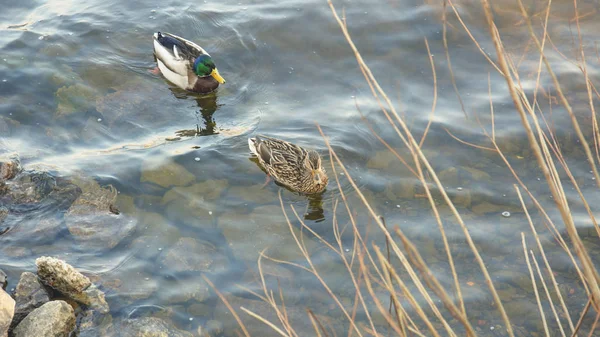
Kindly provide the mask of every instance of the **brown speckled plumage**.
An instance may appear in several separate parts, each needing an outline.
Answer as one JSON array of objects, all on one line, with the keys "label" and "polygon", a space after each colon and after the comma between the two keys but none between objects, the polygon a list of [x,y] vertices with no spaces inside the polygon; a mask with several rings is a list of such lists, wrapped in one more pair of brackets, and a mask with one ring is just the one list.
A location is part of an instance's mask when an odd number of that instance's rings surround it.
[{"label": "brown speckled plumage", "polygon": [[248,139],[249,146],[251,150],[257,157],[259,162],[269,174],[278,182],[295,191],[307,194],[312,194],[322,192],[326,187],[328,182],[328,178],[324,169],[321,164],[321,159],[318,153],[313,150],[307,150],[297,145],[281,140],[263,136]]}]

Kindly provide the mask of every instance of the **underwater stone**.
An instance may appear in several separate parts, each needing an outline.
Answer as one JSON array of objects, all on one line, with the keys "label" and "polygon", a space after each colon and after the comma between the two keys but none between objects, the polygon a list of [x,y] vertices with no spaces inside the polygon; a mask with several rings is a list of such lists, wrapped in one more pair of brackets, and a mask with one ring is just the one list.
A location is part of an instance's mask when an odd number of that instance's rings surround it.
[{"label": "underwater stone", "polygon": [[268,201],[276,200],[277,197],[275,193],[268,189],[263,188],[263,184],[257,184],[250,186],[233,186],[227,191],[228,196],[240,198],[247,202],[255,203],[259,204]]},{"label": "underwater stone", "polygon": [[96,337],[100,336],[107,337],[115,335],[113,323],[113,318],[111,315],[99,313],[93,310],[87,310],[78,315],[79,320],[78,331],[77,337]]},{"label": "underwater stone", "polygon": [[180,238],[175,245],[168,249],[166,253],[160,258],[160,262],[163,267],[168,270],[176,273],[197,271],[206,272],[214,272],[216,268],[223,269],[227,268],[228,262],[227,257],[220,253],[214,245],[206,241],[201,241],[191,238]]},{"label": "underwater stone", "polygon": [[69,231],[77,240],[82,242],[86,247],[100,249],[109,249],[113,248],[123,240],[131,235],[135,230],[137,223],[134,218],[128,216],[123,214],[117,215],[111,213],[107,210],[101,210],[89,205],[73,205],[69,210],[65,216],[66,225]]},{"label": "underwater stone", "polygon": [[15,153],[10,155],[4,155],[0,156],[0,182],[12,179],[18,174],[22,171],[22,169],[19,158]]},{"label": "underwater stone", "polygon": [[174,162],[163,163],[158,165],[148,160],[142,164],[142,170],[141,182],[150,182],[163,187],[176,186],[185,186],[195,180],[195,176],[184,168],[183,166]]},{"label": "underwater stone", "polygon": [[132,319],[124,321],[122,325],[121,333],[121,337],[194,337],[191,333],[177,329],[175,326],[159,318],[151,317],[143,317],[145,318]]},{"label": "underwater stone", "polygon": [[217,199],[228,185],[228,181],[224,179],[220,180],[210,180],[195,184],[188,187],[174,187],[165,194],[161,202],[162,204],[166,204],[171,201],[180,199],[183,197],[197,196],[203,200],[213,200]]},{"label": "underwater stone", "polygon": [[75,328],[76,320],[73,308],[63,300],[49,302],[36,309],[32,312],[17,326],[13,332],[15,337],[68,337]]},{"label": "underwater stone", "polygon": [[210,336],[218,336],[222,335],[224,330],[224,326],[222,322],[215,320],[209,320],[206,324],[205,328],[209,335]]},{"label": "underwater stone", "polygon": [[91,88],[80,83],[59,88],[56,93],[56,98],[58,103],[55,115],[58,118],[68,116],[74,113],[80,112],[78,113],[84,112],[93,107],[96,100],[96,92]]},{"label": "underwater stone", "polygon": [[[226,214],[219,217],[217,226],[221,229],[230,249],[236,258],[249,263],[256,263],[260,252],[267,248],[266,255],[280,260],[291,261],[302,257],[301,253],[293,237],[290,232],[290,229],[282,213],[280,206],[271,205],[256,207],[251,214]],[[308,236],[304,235],[304,242],[309,252],[314,252],[317,246],[313,239]],[[295,234],[300,238],[301,234],[297,227],[291,227]]]},{"label": "underwater stone", "polygon": [[455,187],[459,185],[458,174],[458,170],[454,167],[450,167],[438,173],[438,177],[441,182],[444,186],[448,186]]},{"label": "underwater stone", "polygon": [[44,256],[36,259],[37,273],[43,283],[57,290],[65,295],[80,294],[91,285],[91,281],[72,266],[61,260],[54,258]]}]

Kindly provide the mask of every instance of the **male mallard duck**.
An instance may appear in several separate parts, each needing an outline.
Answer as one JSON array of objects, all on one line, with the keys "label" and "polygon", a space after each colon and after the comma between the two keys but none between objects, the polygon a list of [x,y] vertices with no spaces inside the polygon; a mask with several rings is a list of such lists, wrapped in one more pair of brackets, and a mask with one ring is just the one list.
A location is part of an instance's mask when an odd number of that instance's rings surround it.
[{"label": "male mallard duck", "polygon": [[307,150],[286,141],[262,136],[258,136],[253,138],[249,138],[248,142],[251,152],[257,156],[260,164],[264,167],[268,174],[273,177],[276,181],[296,191],[307,194],[312,194],[322,192],[326,187],[328,182],[328,178],[324,169],[321,164],[321,159],[318,153],[313,150]]},{"label": "male mallard duck", "polygon": [[216,89],[221,84],[226,82],[220,75],[211,57],[203,48],[192,42],[172,34],[158,32],[153,35],[154,52],[160,72],[172,83],[185,90],[202,93],[207,93]]}]

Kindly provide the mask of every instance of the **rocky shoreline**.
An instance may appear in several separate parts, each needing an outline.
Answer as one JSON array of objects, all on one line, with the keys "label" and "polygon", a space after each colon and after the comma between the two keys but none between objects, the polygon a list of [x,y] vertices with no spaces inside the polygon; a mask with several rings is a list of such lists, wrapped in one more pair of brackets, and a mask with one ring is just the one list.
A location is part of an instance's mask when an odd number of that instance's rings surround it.
[{"label": "rocky shoreline", "polygon": [[[5,292],[6,281],[0,289],[0,337],[62,337],[77,336],[81,337],[104,336],[121,336],[134,337],[151,336],[192,337],[192,334],[178,329],[169,322],[157,317],[142,317],[125,319],[118,324],[114,323],[104,293],[86,276],[64,261],[51,257],[41,257],[36,260],[37,273],[23,272],[13,294]],[[0,276],[5,275],[0,269]]]}]

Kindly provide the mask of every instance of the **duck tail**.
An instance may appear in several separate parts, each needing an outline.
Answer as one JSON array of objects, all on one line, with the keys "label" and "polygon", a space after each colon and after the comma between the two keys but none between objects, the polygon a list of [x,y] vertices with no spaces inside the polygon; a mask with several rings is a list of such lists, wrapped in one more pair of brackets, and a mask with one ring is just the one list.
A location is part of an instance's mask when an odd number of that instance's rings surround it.
[{"label": "duck tail", "polygon": [[254,154],[258,156],[258,152],[256,146],[256,139],[254,138],[248,138],[248,145],[250,149],[250,151]]}]

